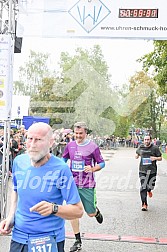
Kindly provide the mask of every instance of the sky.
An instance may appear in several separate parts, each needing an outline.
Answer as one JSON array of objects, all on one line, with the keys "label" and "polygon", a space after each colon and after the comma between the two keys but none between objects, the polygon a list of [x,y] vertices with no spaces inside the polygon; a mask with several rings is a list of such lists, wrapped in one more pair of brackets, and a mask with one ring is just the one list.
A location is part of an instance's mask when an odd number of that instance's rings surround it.
[{"label": "sky", "polygon": [[120,86],[128,82],[129,78],[134,75],[136,71],[142,70],[142,64],[135,61],[149,52],[153,51],[153,41],[144,40],[140,39],[100,39],[79,39],[70,38],[72,39],[50,38],[46,38],[24,37],[22,45],[22,52],[14,55],[14,81],[18,80],[18,70],[20,66],[24,66],[24,62],[28,61],[28,58],[30,50],[37,52],[50,53],[50,64],[53,69],[55,68],[55,63],[59,61],[61,51],[67,52],[71,55],[73,55],[77,47],[80,47],[88,49],[93,47],[93,45],[98,44],[101,46],[104,57],[109,67],[109,72],[111,75],[111,81],[112,85],[116,86]]}]

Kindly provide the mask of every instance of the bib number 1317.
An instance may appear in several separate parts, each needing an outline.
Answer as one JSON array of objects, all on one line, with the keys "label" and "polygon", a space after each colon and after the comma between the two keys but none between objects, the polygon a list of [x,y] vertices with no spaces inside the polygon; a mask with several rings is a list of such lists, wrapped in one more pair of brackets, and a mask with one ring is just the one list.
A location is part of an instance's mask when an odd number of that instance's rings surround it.
[{"label": "bib number 1317", "polygon": [[48,236],[46,237],[42,237],[29,240],[28,248],[28,252],[58,252],[57,245],[55,240],[52,236]]},{"label": "bib number 1317", "polygon": [[31,251],[34,252],[51,252],[52,250],[52,245],[50,244],[46,244],[48,245],[40,245],[39,247],[39,245],[35,247],[31,247]]}]

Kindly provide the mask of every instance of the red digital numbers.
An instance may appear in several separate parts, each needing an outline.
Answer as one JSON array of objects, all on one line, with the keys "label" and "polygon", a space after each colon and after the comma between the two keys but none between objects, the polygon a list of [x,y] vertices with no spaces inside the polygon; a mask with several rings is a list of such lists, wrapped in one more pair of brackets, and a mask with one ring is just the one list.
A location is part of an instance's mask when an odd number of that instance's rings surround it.
[{"label": "red digital numbers", "polygon": [[132,16],[134,17],[138,17],[138,11],[139,10],[135,9],[134,8]]},{"label": "red digital numbers", "polygon": [[145,10],[141,9],[138,11],[138,16],[141,17],[143,17],[144,11]]},{"label": "red digital numbers", "polygon": [[152,10],[148,9],[147,11],[146,9],[146,17],[150,17],[151,16]]},{"label": "red digital numbers", "polygon": [[119,18],[158,18],[158,9],[119,9]]}]

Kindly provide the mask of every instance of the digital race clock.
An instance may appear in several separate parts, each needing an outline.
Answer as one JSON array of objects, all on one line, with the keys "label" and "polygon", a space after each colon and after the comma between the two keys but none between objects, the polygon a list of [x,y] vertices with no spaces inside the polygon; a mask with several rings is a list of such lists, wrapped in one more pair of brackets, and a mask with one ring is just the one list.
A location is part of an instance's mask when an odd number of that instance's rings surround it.
[{"label": "digital race clock", "polygon": [[158,9],[119,9],[119,18],[158,18]]}]

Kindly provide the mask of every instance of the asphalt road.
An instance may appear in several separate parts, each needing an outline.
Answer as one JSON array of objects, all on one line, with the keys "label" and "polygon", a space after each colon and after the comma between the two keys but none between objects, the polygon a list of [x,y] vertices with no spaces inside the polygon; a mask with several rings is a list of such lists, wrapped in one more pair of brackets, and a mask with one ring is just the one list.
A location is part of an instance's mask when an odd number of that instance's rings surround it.
[{"label": "asphalt road", "polygon": [[[94,218],[90,218],[85,213],[80,221],[81,227],[81,231],[83,238],[82,252],[141,252],[167,252],[167,195],[167,161],[165,160],[158,162],[158,175],[155,189],[153,193],[153,198],[148,199],[149,208],[149,212],[142,212],[139,191],[138,168],[139,160],[134,159],[135,153],[135,149],[131,148],[123,148],[116,150],[106,150],[102,152],[106,160],[106,167],[101,171],[96,174],[97,184],[97,192],[98,206],[103,214],[104,218],[103,224],[98,224]],[[66,252],[67,252],[74,241],[71,227],[69,220],[66,223]],[[0,252],[8,252],[9,244],[11,237],[0,236]]]}]

